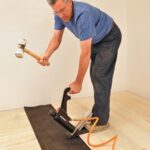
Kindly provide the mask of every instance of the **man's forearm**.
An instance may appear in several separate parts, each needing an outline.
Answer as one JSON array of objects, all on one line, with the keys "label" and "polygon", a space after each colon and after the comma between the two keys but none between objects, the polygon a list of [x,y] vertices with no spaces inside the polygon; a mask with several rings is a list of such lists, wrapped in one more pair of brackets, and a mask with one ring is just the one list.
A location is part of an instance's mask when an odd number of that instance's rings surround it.
[{"label": "man's forearm", "polygon": [[82,84],[83,80],[89,65],[91,54],[91,48],[92,38],[90,38],[86,40],[80,42],[81,51],[79,65],[77,76],[75,81],[80,84]]},{"label": "man's forearm", "polygon": [[80,84],[82,84],[83,80],[88,68],[90,60],[90,52],[88,53],[81,53],[80,58],[78,71],[77,76],[75,81],[79,83]]},{"label": "man's forearm", "polygon": [[61,42],[64,30],[64,29],[60,30],[54,30],[54,33],[52,38],[50,42],[49,43],[48,47],[45,53],[50,57],[53,53],[59,46]]},{"label": "man's forearm", "polygon": [[50,57],[53,53],[59,46],[60,44],[57,40],[53,39],[51,39],[51,41],[49,43],[47,50],[46,49],[46,54]]}]

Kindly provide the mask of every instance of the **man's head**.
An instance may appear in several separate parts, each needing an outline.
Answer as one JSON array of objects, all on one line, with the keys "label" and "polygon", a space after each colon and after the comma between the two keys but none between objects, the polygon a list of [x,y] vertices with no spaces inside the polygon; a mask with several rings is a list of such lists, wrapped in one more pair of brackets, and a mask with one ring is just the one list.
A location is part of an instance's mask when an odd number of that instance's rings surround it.
[{"label": "man's head", "polygon": [[72,16],[72,11],[73,13],[72,8],[72,0],[47,0],[49,5],[50,5],[54,12],[54,14],[58,16],[66,22],[70,20]]}]

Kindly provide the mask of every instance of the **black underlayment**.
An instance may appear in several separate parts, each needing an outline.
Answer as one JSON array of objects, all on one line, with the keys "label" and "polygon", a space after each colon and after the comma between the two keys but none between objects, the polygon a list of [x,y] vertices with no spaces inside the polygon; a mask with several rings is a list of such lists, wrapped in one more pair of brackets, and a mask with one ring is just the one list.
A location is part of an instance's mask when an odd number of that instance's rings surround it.
[{"label": "black underlayment", "polygon": [[71,139],[67,139],[65,135],[65,133],[67,130],[59,124],[48,114],[50,107],[50,105],[42,105],[44,106],[29,107],[25,107],[25,111],[28,117],[32,127],[38,140],[42,150],[90,150],[90,148],[82,141],[80,137],[78,137]]}]

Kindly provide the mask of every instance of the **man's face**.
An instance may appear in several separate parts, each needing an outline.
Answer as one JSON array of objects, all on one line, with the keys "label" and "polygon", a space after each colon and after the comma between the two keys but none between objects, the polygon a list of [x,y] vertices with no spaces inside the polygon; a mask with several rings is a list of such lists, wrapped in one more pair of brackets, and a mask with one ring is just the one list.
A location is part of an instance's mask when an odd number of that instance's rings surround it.
[{"label": "man's face", "polygon": [[68,0],[57,0],[55,4],[51,6],[55,14],[65,21],[66,22],[67,22],[71,19],[72,13],[72,1]]}]

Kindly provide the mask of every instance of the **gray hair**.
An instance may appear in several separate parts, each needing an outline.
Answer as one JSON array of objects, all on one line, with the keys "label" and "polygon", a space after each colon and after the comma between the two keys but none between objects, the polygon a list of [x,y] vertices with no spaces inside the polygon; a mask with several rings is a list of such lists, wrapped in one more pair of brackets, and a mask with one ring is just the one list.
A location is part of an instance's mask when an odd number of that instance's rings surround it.
[{"label": "gray hair", "polygon": [[[47,0],[48,4],[50,5],[54,5],[55,4],[57,0]],[[64,0],[66,2],[69,0]]]},{"label": "gray hair", "polygon": [[54,5],[55,4],[57,0],[47,0],[48,4],[50,5]]}]

